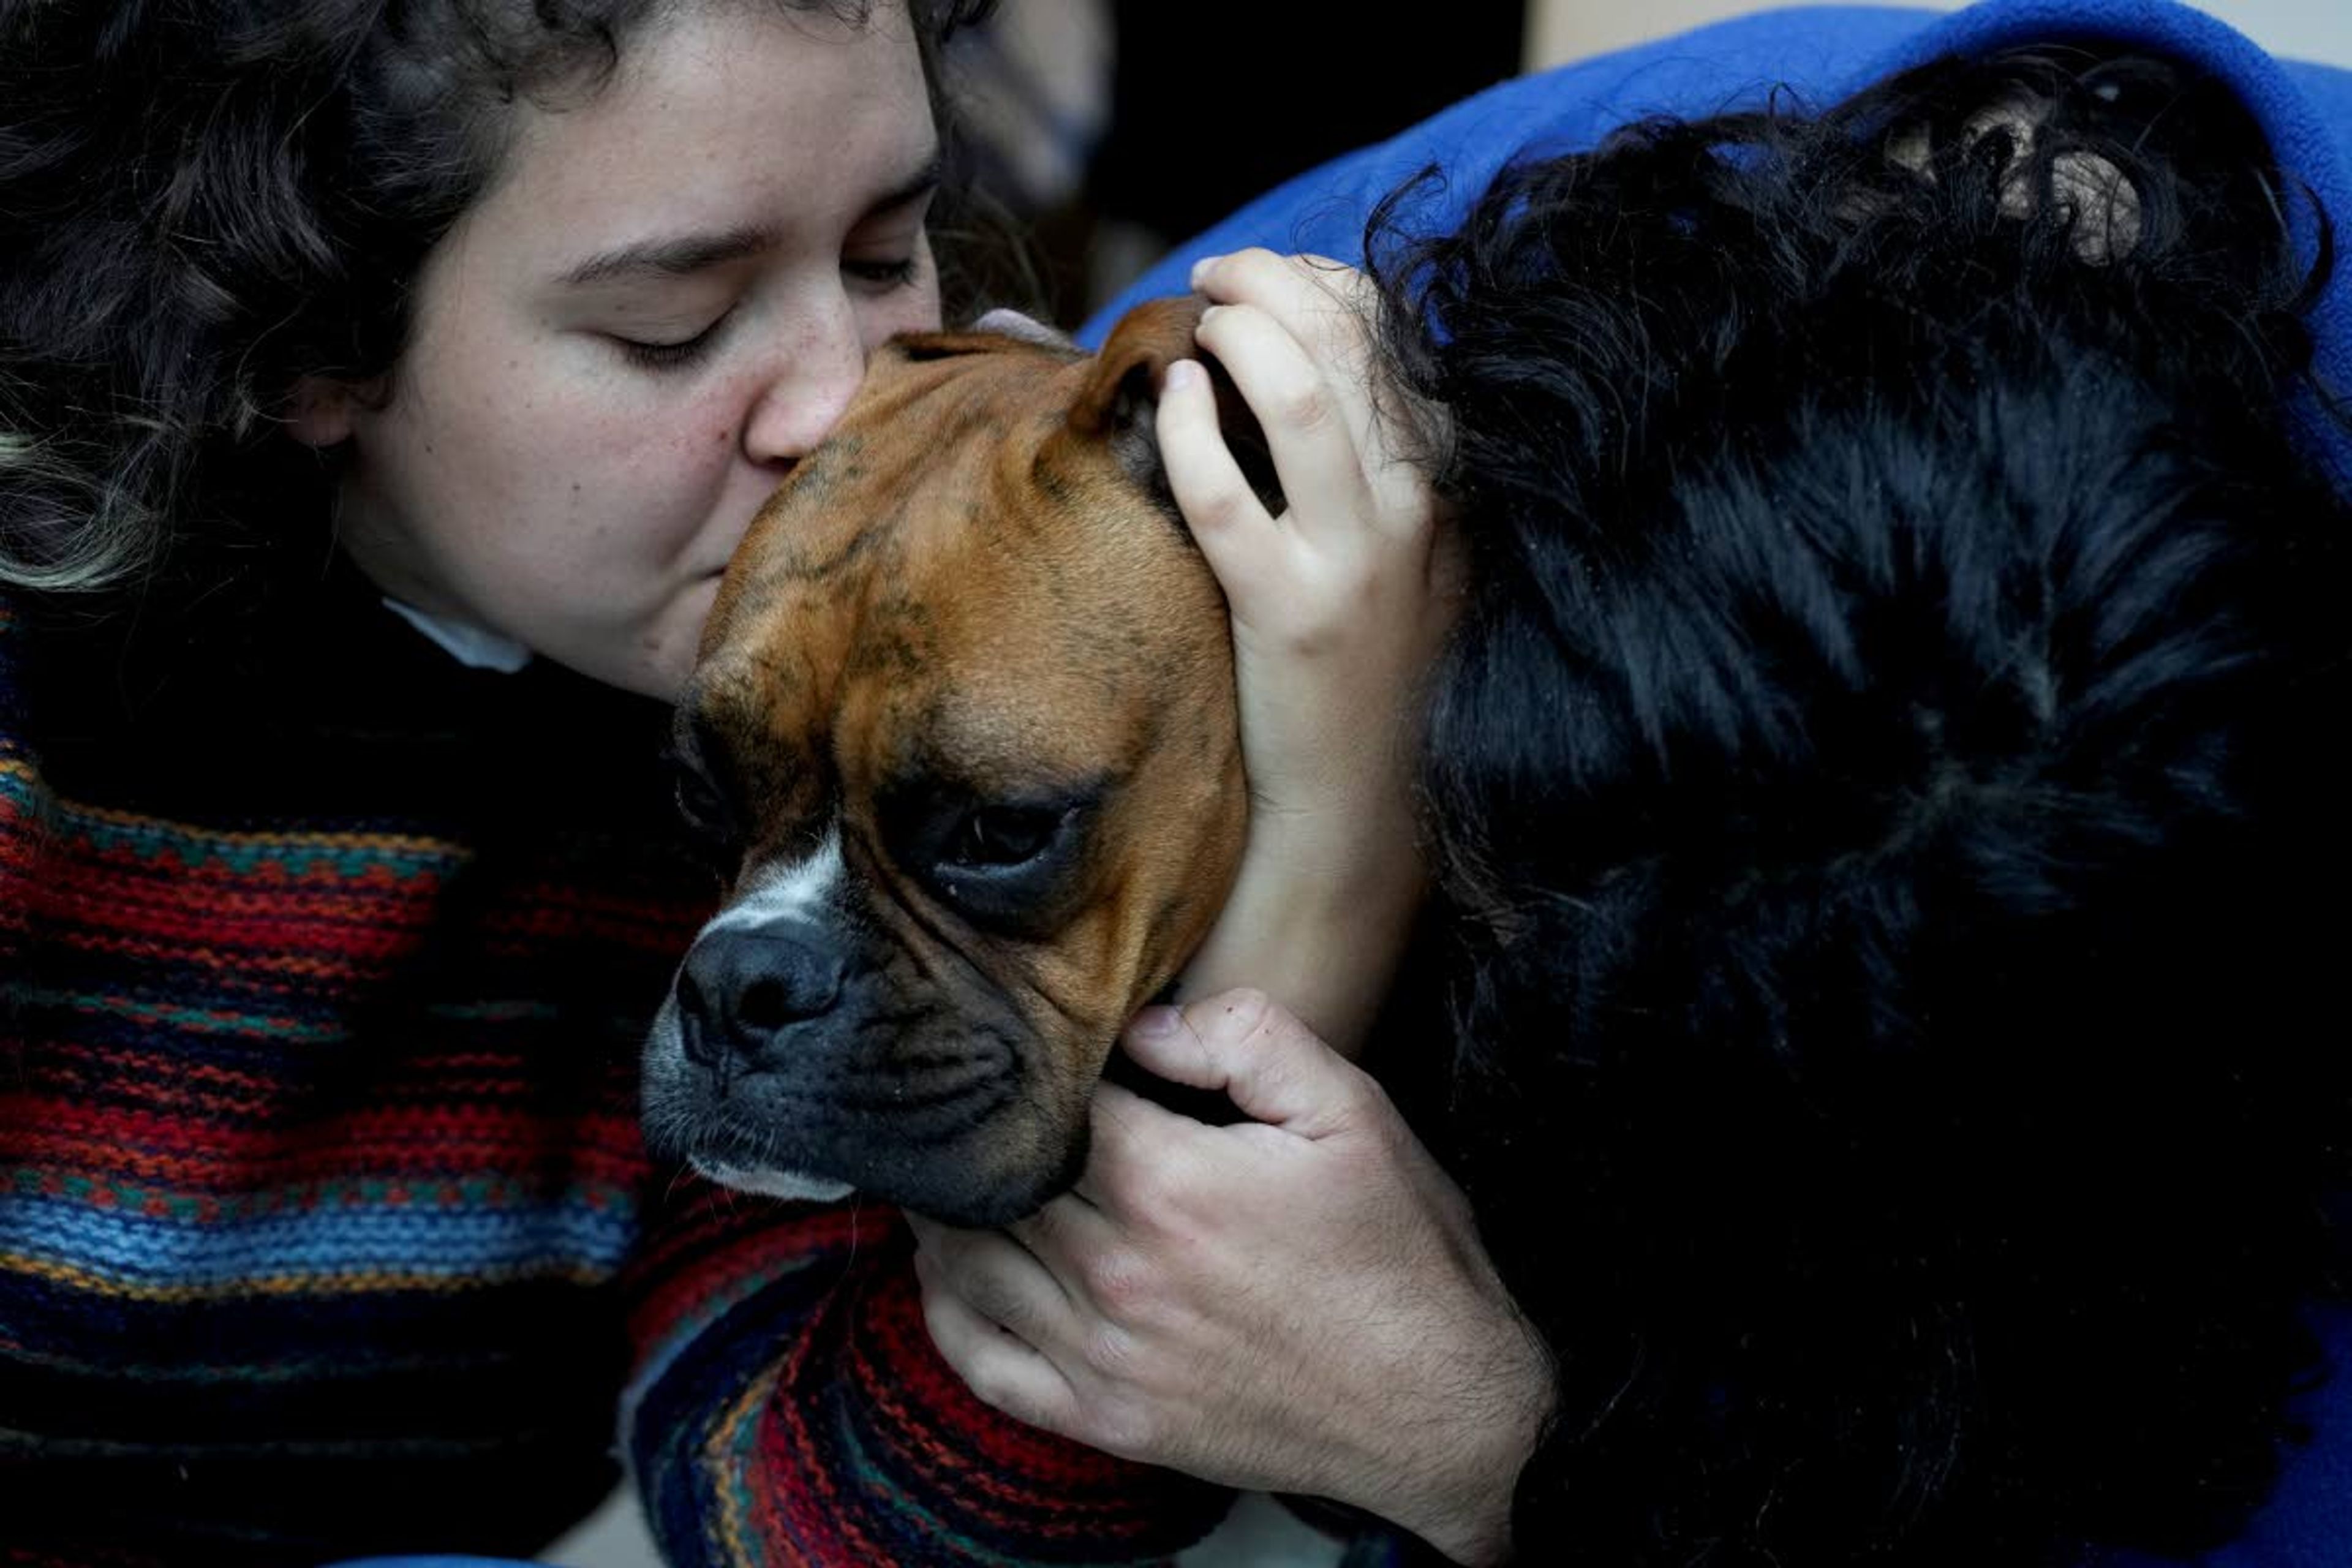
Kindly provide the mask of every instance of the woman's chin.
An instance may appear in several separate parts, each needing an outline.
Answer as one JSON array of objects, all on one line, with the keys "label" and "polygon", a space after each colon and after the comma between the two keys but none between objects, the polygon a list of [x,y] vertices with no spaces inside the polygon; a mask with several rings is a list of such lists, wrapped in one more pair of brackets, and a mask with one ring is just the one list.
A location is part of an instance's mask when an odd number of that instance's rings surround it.
[{"label": "woman's chin", "polygon": [[639,646],[645,674],[638,679],[615,679],[614,684],[671,703],[678,700],[696,663],[703,629],[713,606],[722,574],[713,572],[681,588],[655,628]]},{"label": "woman's chin", "polygon": [[552,638],[540,651],[556,662],[591,679],[627,691],[673,703],[678,699],[696,663],[702,627],[714,604],[720,574],[714,573],[682,584],[657,610],[632,624],[615,625],[558,647]]}]

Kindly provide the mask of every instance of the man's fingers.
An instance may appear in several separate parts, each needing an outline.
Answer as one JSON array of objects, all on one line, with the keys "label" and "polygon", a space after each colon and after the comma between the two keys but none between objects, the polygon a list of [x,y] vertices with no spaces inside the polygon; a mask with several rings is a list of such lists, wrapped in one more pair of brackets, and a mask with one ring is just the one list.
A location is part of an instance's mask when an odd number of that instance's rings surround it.
[{"label": "man's fingers", "polygon": [[952,1285],[942,1280],[939,1264],[918,1252],[916,1262],[926,1324],[941,1356],[982,1403],[1036,1426],[1067,1435],[1077,1419],[1077,1400],[1072,1386],[1045,1355],[971,1306]]},{"label": "man's fingers", "polygon": [[1435,431],[1418,406],[1406,401],[1385,375],[1378,330],[1381,297],[1370,277],[1352,267],[1318,256],[1279,256],[1265,249],[1250,249],[1201,261],[1192,271],[1193,287],[1215,303],[1255,306],[1284,326],[1317,364],[1350,433],[1374,506],[1371,520],[1381,526],[1423,527],[1432,509],[1426,463]]},{"label": "man's fingers", "polygon": [[1050,1268],[1004,1231],[951,1228],[909,1215],[909,1226],[918,1242],[917,1262],[929,1270],[926,1285],[934,1280],[959,1297],[970,1309],[1039,1349],[1050,1351],[1073,1338],[1075,1314],[1070,1294]]},{"label": "man's fingers", "polygon": [[1223,1091],[1249,1119],[1314,1139],[1353,1126],[1364,1100],[1365,1076],[1292,1015],[1259,992],[1243,989],[1195,1000],[1180,1008],[1152,1007],[1140,1012],[1122,1037],[1122,1047],[1146,1071],[1194,1088]]}]

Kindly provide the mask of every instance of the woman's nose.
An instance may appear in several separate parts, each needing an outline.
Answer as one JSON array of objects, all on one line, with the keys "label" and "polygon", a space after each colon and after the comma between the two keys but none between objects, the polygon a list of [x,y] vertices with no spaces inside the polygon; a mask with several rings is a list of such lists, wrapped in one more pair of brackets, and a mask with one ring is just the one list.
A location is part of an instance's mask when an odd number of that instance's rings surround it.
[{"label": "woman's nose", "polygon": [[789,464],[806,455],[835,424],[861,384],[866,363],[866,346],[853,303],[845,297],[803,315],[775,343],[773,366],[746,415],[742,436],[743,455],[754,464],[772,467]]}]

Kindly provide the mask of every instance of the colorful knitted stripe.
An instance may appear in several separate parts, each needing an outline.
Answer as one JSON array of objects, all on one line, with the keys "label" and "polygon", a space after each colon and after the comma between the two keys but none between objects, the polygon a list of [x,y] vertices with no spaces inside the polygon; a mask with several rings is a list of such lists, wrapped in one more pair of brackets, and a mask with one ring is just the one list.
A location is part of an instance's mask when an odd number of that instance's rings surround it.
[{"label": "colorful knitted stripe", "polygon": [[[280,1289],[379,1289],[399,1278],[427,1281],[504,1273],[608,1277],[633,1237],[633,1187],[641,1175],[625,1092],[600,1085],[600,1102],[552,1119],[529,1100],[524,1059],[497,1037],[547,1020],[532,1007],[425,1006],[404,1061],[354,1063],[362,1039],[340,997],[390,984],[402,953],[423,937],[464,857],[451,847],[387,838],[229,836],[149,821],[133,825],[49,800],[41,877],[16,874],[11,901],[37,932],[57,983],[12,985],[13,1010],[80,1046],[73,1057],[34,1052],[26,1077],[0,1090],[11,1163],[0,1175],[0,1262],[112,1294],[154,1300]],[[367,1085],[368,1094],[337,1094],[336,1079]]]},{"label": "colorful knitted stripe", "polygon": [[698,1187],[667,1219],[639,1266],[634,1321],[641,1363],[625,1414],[633,1462],[663,1547],[674,1563],[971,1565],[1152,1563],[1199,1537],[1223,1513],[1227,1494],[1171,1474],[1132,1466],[1008,1420],[982,1406],[939,1357],[923,1323],[905,1226],[887,1206],[782,1207],[753,1215],[746,1199]]},{"label": "colorful knitted stripe", "polygon": [[113,805],[104,785],[147,746],[138,731],[58,751],[77,774],[52,774],[37,747],[23,625],[0,618],[0,1531],[20,1561],[310,1562],[360,1549],[532,1550],[607,1483],[612,1397],[625,1357],[613,1278],[636,1238],[647,1172],[635,1127],[634,1054],[646,1015],[708,895],[619,845],[562,830],[495,845],[450,816],[425,824],[333,806],[408,763],[396,739],[314,747],[289,730],[280,754],[238,763],[309,773],[320,819],[150,806],[173,792],[175,754],[202,797],[203,743],[178,737]]}]

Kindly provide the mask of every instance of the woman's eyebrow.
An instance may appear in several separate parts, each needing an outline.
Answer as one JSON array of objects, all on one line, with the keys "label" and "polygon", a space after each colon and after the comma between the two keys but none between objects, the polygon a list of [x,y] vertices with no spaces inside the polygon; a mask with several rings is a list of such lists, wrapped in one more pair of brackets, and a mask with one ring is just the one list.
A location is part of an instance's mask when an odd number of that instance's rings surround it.
[{"label": "woman's eyebrow", "polygon": [[[770,228],[754,226],[706,234],[688,234],[632,242],[590,257],[563,271],[559,281],[567,286],[581,287],[634,276],[681,277],[754,253],[775,244],[777,236]],[[867,209],[870,216],[900,209],[930,195],[941,184],[942,160],[936,149],[918,169],[883,193]]]},{"label": "woman's eyebrow", "polygon": [[877,216],[905,206],[930,195],[940,185],[943,176],[943,157],[936,146],[925,161],[905,178],[896,184],[874,202],[868,210],[870,215]]},{"label": "woman's eyebrow", "polygon": [[568,286],[584,286],[636,275],[683,276],[767,248],[776,237],[767,228],[753,226],[707,234],[689,234],[633,242],[593,256],[562,272],[560,281]]}]

